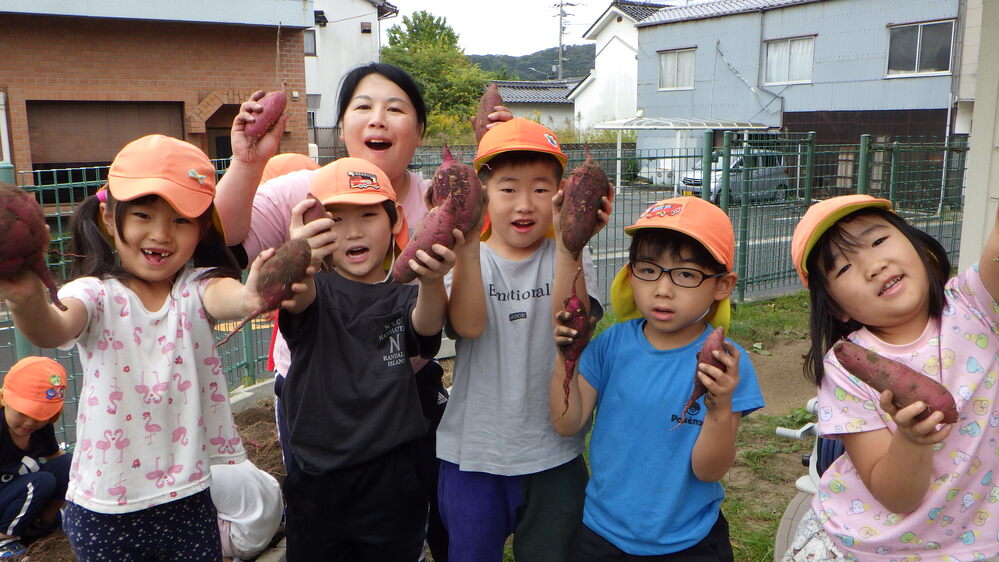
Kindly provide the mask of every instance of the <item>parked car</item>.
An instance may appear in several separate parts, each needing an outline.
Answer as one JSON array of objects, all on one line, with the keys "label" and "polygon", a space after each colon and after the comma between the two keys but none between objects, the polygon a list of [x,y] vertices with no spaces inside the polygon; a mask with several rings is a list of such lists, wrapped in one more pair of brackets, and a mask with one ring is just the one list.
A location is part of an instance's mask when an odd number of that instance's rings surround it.
[{"label": "parked car", "polygon": [[[749,177],[749,197],[751,201],[784,200],[789,196],[789,188],[791,181],[783,154],[779,152],[753,150],[749,155],[751,162],[748,169]],[[737,205],[741,200],[744,182],[743,172],[746,156],[742,150],[733,150],[730,157],[729,178],[730,202]],[[697,159],[681,180],[682,194],[700,196],[702,183],[702,162]],[[720,156],[716,156],[713,163],[710,177],[711,201],[717,204],[720,200],[722,173]]]}]

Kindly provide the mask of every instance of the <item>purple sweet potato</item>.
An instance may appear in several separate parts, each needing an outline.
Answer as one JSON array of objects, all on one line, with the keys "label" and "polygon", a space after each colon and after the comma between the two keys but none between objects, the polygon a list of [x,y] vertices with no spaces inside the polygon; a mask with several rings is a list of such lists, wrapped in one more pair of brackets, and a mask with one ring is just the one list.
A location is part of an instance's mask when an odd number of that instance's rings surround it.
[{"label": "purple sweet potato", "polygon": [[283,301],[292,297],[291,285],[301,282],[305,276],[311,260],[311,248],[306,240],[296,238],[286,242],[277,249],[274,255],[261,266],[257,278],[257,290],[265,303],[242,319],[215,347],[223,345],[248,322],[259,315],[278,309]]},{"label": "purple sweet potato", "polygon": [[591,324],[586,311],[583,300],[577,295],[576,282],[582,270],[578,269],[572,280],[572,289],[570,297],[563,302],[564,311],[569,313],[569,318],[563,323],[568,327],[576,330],[577,334],[573,342],[562,349],[562,353],[565,363],[565,377],[563,381],[563,388],[565,392],[565,398],[563,414],[568,410],[570,383],[575,372],[577,363],[591,336]]},{"label": "purple sweet potato", "polygon": [[[326,211],[324,207],[315,196],[309,193],[306,198],[312,201],[313,205],[306,210],[303,214],[303,224],[307,224],[312,221],[326,217]],[[333,270],[332,257],[327,255],[321,264],[322,270],[329,271]]]},{"label": "purple sweet potato", "polygon": [[287,102],[287,97],[284,91],[280,90],[276,90],[265,94],[261,99],[256,101],[263,106],[262,112],[255,115],[255,121],[245,126],[244,133],[251,143],[255,143],[276,124],[278,120],[284,112]]},{"label": "purple sweet potato", "polygon": [[11,279],[26,269],[33,270],[41,279],[48,289],[52,302],[62,311],[68,310],[58,299],[56,285],[46,264],[45,252],[50,240],[43,211],[34,197],[25,191],[7,183],[0,182],[0,240],[4,240],[0,247],[0,279]]},{"label": "purple sweet potato", "polygon": [[921,421],[937,410],[944,413],[943,423],[956,423],[959,417],[953,395],[941,384],[901,363],[884,357],[852,342],[843,340],[838,342],[833,346],[834,354],[842,366],[851,374],[881,393],[885,390],[891,390],[893,396],[892,403],[898,410],[918,401],[923,401],[928,408],[914,418]]},{"label": "purple sweet potato", "polygon": [[[697,361],[698,365],[704,363],[715,367],[724,371],[727,367],[713,356],[715,350],[724,352],[723,344],[725,336],[725,332],[724,327],[717,327],[708,335],[701,349],[697,355]],[[674,429],[684,423],[688,411],[696,402],[700,397],[707,393],[707,389],[700,379],[697,368],[695,369],[694,384],[690,397],[683,407],[683,412],[680,419],[672,429]]]},{"label": "purple sweet potato", "polygon": [[564,193],[560,214],[561,235],[563,243],[573,256],[577,258],[596,230],[598,222],[598,212],[601,206],[601,198],[608,195],[610,184],[604,171],[594,162],[587,146],[587,157],[584,163],[572,171],[569,177],[563,181],[561,188]]},{"label": "purple sweet potato", "polygon": [[477,112],[473,119],[472,124],[475,134],[477,143],[480,141],[487,130],[487,126],[490,122],[488,115],[494,112],[496,106],[500,106],[504,103],[499,93],[498,86],[494,83],[490,83],[480,99]]},{"label": "purple sweet potato", "polygon": [[456,242],[452,231],[456,228],[457,214],[454,208],[454,196],[449,196],[443,203],[430,210],[421,220],[414,230],[412,235],[393,266],[392,273],[393,278],[400,283],[408,283],[416,278],[416,274],[409,265],[409,261],[415,258],[418,251],[422,249],[436,259],[440,259],[439,255],[431,249],[434,244],[441,244],[452,250]]},{"label": "purple sweet potato", "polygon": [[485,191],[472,166],[454,159],[446,144],[443,150],[442,163],[435,172],[429,191],[432,206],[440,206],[449,195],[453,197],[453,203],[456,214],[456,225],[466,237],[480,220],[485,204]]}]

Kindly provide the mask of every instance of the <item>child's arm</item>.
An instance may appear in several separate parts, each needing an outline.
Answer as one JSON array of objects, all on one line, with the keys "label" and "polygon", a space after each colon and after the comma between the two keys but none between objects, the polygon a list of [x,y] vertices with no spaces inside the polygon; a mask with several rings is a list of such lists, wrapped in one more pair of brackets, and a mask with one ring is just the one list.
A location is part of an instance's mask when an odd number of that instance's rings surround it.
[{"label": "child's arm", "polygon": [[83,302],[75,298],[65,298],[61,300],[67,308],[66,312],[59,310],[55,305],[50,303],[43,283],[34,271],[25,270],[14,277],[0,281],[0,298],[5,300],[15,326],[32,344],[45,348],[56,348],[79,336],[85,327],[88,319],[87,309]]},{"label": "child's arm", "polygon": [[259,184],[267,161],[277,152],[290,113],[282,115],[272,129],[254,143],[247,138],[244,131],[247,124],[254,122],[263,107],[256,101],[264,97],[265,91],[258,91],[240,106],[240,111],[234,120],[231,130],[231,143],[233,155],[229,167],[217,184],[214,204],[225,232],[225,242],[230,245],[238,244],[246,237],[250,227],[250,218],[254,195]]},{"label": "child's arm", "polygon": [[[416,253],[416,259],[411,259],[409,265],[417,275],[419,286],[416,303],[411,314],[411,321],[415,332],[422,336],[432,336],[439,333],[443,327],[448,301],[443,278],[455,263],[455,252],[440,244],[436,244],[431,247],[437,255],[441,256],[440,260],[435,259],[428,253],[422,250]],[[461,231],[454,228],[455,238],[459,243],[463,242]]]},{"label": "child's arm", "polygon": [[739,381],[738,369],[740,354],[737,348],[727,340],[722,343],[724,351],[714,351],[714,357],[725,365],[725,371],[704,363],[698,364],[697,376],[707,389],[704,400],[707,409],[702,426],[691,455],[691,467],[696,477],[703,482],[714,482],[720,480],[732,466],[735,458],[735,438],[741,419],[740,412],[732,412],[732,397]]},{"label": "child's arm", "polygon": [[936,426],[942,422],[943,412],[935,411],[923,421],[915,421],[915,417],[925,409],[925,404],[918,402],[899,410],[892,405],[890,390],[881,394],[880,407],[891,416],[897,427],[895,433],[885,429],[839,435],[863,482],[879,502],[893,512],[902,514],[909,513],[917,508],[928,490],[933,476],[932,458],[934,446],[947,438],[953,426],[949,423],[937,431]]},{"label": "child's arm", "polygon": [[[257,280],[261,266],[274,255],[275,249],[271,248],[260,253],[251,265],[245,284],[234,278],[219,278],[209,281],[204,291],[203,303],[206,311],[215,319],[221,321],[238,320],[256,312],[265,313],[268,309],[264,300],[257,290]],[[315,268],[311,266],[307,270],[306,276],[301,282],[292,284],[293,298],[280,302],[280,307],[296,313],[306,309],[315,299],[316,294],[315,283]]]},{"label": "child's arm", "polygon": [[983,284],[994,300],[999,301],[999,212],[997,212],[996,222],[990,235],[986,242],[983,252],[979,262],[979,274]]},{"label": "child's arm", "polygon": [[455,259],[451,281],[451,288],[447,311],[449,331],[462,338],[469,339],[479,338],[485,328],[486,318],[486,303],[480,263],[480,240],[477,233],[481,231],[481,220],[479,225],[472,229],[467,239],[463,238],[456,242],[454,251]]},{"label": "child's arm", "polygon": [[560,351],[556,358],[552,376],[549,398],[550,418],[557,434],[564,436],[574,435],[582,430],[594,409],[598,393],[596,389],[579,374],[577,367],[569,383],[568,407],[566,405],[565,378],[566,374],[565,363],[561,350],[572,342],[576,331],[561,323],[568,319],[568,313],[558,312],[555,317],[556,322],[555,333],[556,344]]}]

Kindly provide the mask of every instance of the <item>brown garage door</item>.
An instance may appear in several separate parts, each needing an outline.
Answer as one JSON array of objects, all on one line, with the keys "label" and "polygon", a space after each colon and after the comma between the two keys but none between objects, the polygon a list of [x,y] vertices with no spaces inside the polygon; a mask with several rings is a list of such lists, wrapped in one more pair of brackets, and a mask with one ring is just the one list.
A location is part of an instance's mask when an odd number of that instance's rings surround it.
[{"label": "brown garage door", "polygon": [[157,133],[183,139],[183,107],[181,102],[93,102],[27,101],[27,110],[33,169],[53,168],[53,164],[63,167],[109,163],[123,146],[132,140],[148,134]]}]

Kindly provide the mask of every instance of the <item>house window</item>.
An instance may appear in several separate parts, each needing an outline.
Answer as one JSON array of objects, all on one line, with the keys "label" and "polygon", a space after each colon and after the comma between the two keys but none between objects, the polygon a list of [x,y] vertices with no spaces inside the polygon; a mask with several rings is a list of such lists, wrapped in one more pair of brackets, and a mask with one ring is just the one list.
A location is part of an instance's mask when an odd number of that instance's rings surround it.
[{"label": "house window", "polygon": [[304,37],[304,56],[316,56],[316,31],[313,29],[308,29],[304,31],[303,39]]},{"label": "house window", "polygon": [[680,49],[660,52],[659,89],[694,89],[694,61],[695,49]]},{"label": "house window", "polygon": [[941,74],[950,72],[950,67],[954,25],[954,21],[943,21],[889,27],[890,32],[887,75],[891,76],[921,74]]},{"label": "house window", "polygon": [[795,83],[810,83],[812,79],[813,51],[814,37],[798,37],[800,38],[783,39],[766,42],[766,72],[765,83],[770,84]]}]

